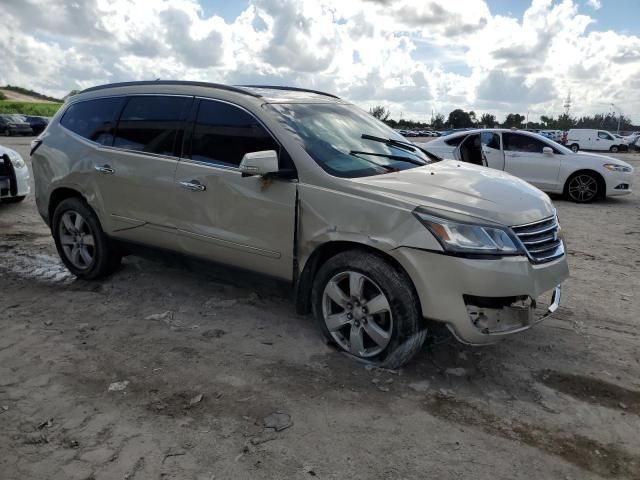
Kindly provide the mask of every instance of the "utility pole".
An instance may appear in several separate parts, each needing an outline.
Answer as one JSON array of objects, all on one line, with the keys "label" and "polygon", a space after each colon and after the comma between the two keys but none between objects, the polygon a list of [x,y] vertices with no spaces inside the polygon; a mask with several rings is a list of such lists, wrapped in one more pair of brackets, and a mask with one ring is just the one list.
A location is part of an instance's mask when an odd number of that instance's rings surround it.
[{"label": "utility pole", "polygon": [[615,104],[611,103],[611,107],[613,108],[613,113],[615,116],[615,109],[617,108],[619,112],[618,115],[617,134],[620,134],[620,126],[621,122],[622,114],[621,110]]}]

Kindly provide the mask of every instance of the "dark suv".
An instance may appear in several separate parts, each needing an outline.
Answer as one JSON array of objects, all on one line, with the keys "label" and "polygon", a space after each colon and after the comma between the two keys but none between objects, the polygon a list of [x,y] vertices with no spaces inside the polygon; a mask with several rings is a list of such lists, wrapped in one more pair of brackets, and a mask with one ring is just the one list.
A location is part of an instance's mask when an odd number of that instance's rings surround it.
[{"label": "dark suv", "polygon": [[33,129],[25,120],[21,115],[13,114],[0,114],[0,133],[7,136],[16,135],[33,135]]}]

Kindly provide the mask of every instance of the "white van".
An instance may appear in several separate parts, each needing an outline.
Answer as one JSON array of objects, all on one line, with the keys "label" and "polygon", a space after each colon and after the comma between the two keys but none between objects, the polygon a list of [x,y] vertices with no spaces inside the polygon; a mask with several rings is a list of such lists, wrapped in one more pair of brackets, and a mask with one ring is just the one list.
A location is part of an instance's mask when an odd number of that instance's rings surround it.
[{"label": "white van", "polygon": [[622,140],[615,137],[607,131],[595,129],[570,129],[568,133],[567,146],[576,153],[579,149],[592,150],[609,151],[615,153],[627,147]]}]

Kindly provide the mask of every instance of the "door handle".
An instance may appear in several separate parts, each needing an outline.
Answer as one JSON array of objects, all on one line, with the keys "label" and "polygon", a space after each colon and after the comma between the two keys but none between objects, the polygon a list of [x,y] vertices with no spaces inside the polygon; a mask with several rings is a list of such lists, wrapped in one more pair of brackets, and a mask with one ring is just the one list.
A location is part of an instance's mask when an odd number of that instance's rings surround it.
[{"label": "door handle", "polygon": [[101,166],[96,166],[94,167],[96,171],[97,171],[104,174],[113,174],[116,172],[115,171],[110,165],[106,164]]},{"label": "door handle", "polygon": [[510,153],[509,156],[513,158],[516,158],[521,156],[520,154],[512,153]]},{"label": "door handle", "polygon": [[183,187],[188,189],[192,191],[204,191],[206,190],[206,186],[202,184],[197,181],[182,181],[178,183]]}]

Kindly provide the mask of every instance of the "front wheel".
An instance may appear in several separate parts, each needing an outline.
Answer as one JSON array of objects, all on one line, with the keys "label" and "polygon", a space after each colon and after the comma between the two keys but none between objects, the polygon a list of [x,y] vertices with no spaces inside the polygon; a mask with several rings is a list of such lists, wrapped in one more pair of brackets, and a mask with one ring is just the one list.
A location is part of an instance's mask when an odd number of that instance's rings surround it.
[{"label": "front wheel", "polygon": [[52,231],[58,252],[65,266],[77,277],[89,280],[101,278],[113,272],[121,262],[121,255],[116,247],[103,231],[96,214],[82,199],[74,197],[63,200],[55,210],[52,221]]},{"label": "front wheel", "polygon": [[617,153],[619,151],[619,147],[614,145],[610,147],[610,152],[613,153]]},{"label": "front wheel", "polygon": [[312,290],[313,313],[324,335],[341,350],[358,359],[381,367],[395,369],[407,363],[421,348],[427,334],[423,327],[418,298],[407,275],[388,261],[376,255],[358,250],[351,250],[338,254],[327,261],[316,274]]},{"label": "front wheel", "polygon": [[568,179],[565,189],[565,195],[571,200],[578,203],[589,203],[596,199],[601,193],[601,183],[597,177],[593,174],[588,172],[578,172]]}]

